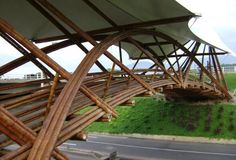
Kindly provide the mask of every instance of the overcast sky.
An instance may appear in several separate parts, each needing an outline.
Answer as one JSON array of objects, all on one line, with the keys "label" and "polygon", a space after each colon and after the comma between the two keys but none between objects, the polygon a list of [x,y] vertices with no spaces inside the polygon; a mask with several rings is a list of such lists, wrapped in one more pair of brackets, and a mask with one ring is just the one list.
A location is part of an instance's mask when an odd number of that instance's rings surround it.
[{"label": "overcast sky", "polygon": [[198,19],[195,25],[196,29],[195,32],[199,32],[197,34],[208,36],[209,35],[201,31],[205,29],[205,28],[209,28],[216,32],[224,43],[234,52],[236,53],[236,22],[236,0],[176,0],[178,1],[195,13],[198,14],[202,15],[202,17]]},{"label": "overcast sky", "polygon": [[[236,4],[236,0],[176,0],[181,3],[188,8],[193,12],[202,16],[202,17],[197,20],[194,24],[192,28],[197,35],[202,38],[214,43],[218,46],[224,46],[223,41],[229,49],[236,53],[236,8],[235,10]],[[64,54],[53,54],[55,53],[50,54],[57,62],[61,64],[69,71],[73,71],[80,60],[81,62],[81,54],[78,54],[79,50],[77,47],[69,47],[66,52],[71,55],[69,56],[61,56]],[[0,47],[1,45],[0,54],[0,65],[2,65],[9,61],[21,56],[16,50],[5,42],[0,38]],[[21,67],[9,73],[12,74],[18,74],[20,75],[28,73],[34,73],[40,70],[35,67],[29,63]],[[125,60],[126,65],[134,62],[129,60],[127,54]],[[102,63],[106,63],[111,65],[107,59],[101,58]],[[73,55],[73,63],[70,59],[66,58],[69,57]],[[116,50],[116,48],[111,48],[112,51]],[[58,52],[65,52],[62,50]]]}]

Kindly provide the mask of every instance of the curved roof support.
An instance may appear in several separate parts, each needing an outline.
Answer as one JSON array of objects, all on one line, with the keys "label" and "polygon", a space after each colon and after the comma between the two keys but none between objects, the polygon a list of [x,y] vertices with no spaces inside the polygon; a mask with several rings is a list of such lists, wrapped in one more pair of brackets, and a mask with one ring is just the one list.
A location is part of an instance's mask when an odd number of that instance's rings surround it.
[{"label": "curved roof support", "polygon": [[[106,49],[113,44],[116,43],[121,40],[136,34],[144,34],[157,35],[163,37],[161,38],[165,38],[165,37],[162,33],[150,31],[142,30],[135,30],[133,31],[129,31],[118,33],[108,37],[103,41],[99,44],[97,44],[85,58],[81,64],[80,64],[75,73],[69,81],[67,85],[63,90],[65,90],[61,93],[60,97],[63,97],[63,103],[61,102],[62,98],[58,98],[52,109],[55,111],[48,113],[52,115],[48,117],[53,117],[53,115],[59,115],[56,117],[63,119],[63,116],[66,116],[67,112],[66,109],[69,109],[70,105],[70,103],[73,99],[73,94],[77,92],[76,91],[83,79],[86,75],[90,67],[94,64],[96,60],[102,53],[106,52]],[[49,119],[45,122],[52,122],[57,125],[58,125],[57,120],[53,119]],[[52,129],[51,129],[54,133],[56,128],[57,133],[59,134],[61,129],[59,127]],[[174,44],[177,45],[180,49],[185,50],[183,45]],[[63,108],[62,113],[56,112],[58,108]],[[81,85],[81,89],[83,90],[84,85]],[[70,93],[70,97],[66,96],[69,92]],[[167,39],[171,40],[171,38],[166,37]],[[61,143],[57,143],[55,144],[59,144]],[[14,34],[16,34],[15,31]]]},{"label": "curved roof support", "polygon": [[167,71],[162,64],[160,64],[155,58],[154,59],[152,55],[139,45],[136,41],[131,38],[128,38],[133,45],[134,45],[142,51],[142,53],[143,53],[149,58],[159,67],[160,67],[163,72],[168,75],[171,79],[177,83],[179,83],[179,80],[178,80]]},{"label": "curved roof support", "polygon": [[[90,124],[107,113],[117,118],[117,114],[114,108],[116,105],[126,101],[131,97],[144,93],[148,91],[155,92],[155,89],[159,90],[177,89],[183,90],[188,87],[193,90],[196,85],[199,94],[207,94],[212,92],[211,96],[231,98],[224,80],[222,71],[218,72],[219,62],[215,55],[215,50],[209,46],[210,56],[214,68],[210,67],[209,70],[204,66],[204,57],[201,62],[196,57],[198,53],[201,43],[197,41],[194,46],[188,48],[182,44],[187,39],[179,37],[172,32],[170,37],[163,28],[162,32],[148,29],[139,29],[145,27],[145,28],[188,21],[194,15],[184,10],[185,16],[181,16],[156,20],[151,20],[143,22],[139,21],[129,24],[117,25],[115,21],[107,16],[97,7],[98,3],[84,0],[86,4],[104,19],[114,27],[95,28],[93,32],[84,32],[76,23],[72,21],[70,16],[67,17],[50,3],[45,0],[27,0],[33,6],[63,33],[68,40],[40,49],[31,42],[2,19],[0,19],[0,30],[13,41],[12,45],[19,45],[16,47],[24,52],[27,51],[27,54],[20,58],[0,67],[0,74],[17,67],[27,62],[27,61],[38,58],[59,74],[63,78],[67,80],[67,83],[61,87],[55,88],[55,100],[47,100],[50,91],[49,87],[43,87],[38,90],[31,90],[0,97],[0,100],[18,96],[20,98],[1,106],[0,113],[0,130],[12,140],[22,146],[12,154],[7,154],[5,158],[15,158],[24,157],[30,160],[49,159],[52,155],[59,159],[68,159],[55,148],[74,135],[81,131]],[[121,55],[121,41],[132,43],[131,47],[140,51],[155,63],[151,68],[156,67],[155,69],[135,70],[131,70],[122,63],[122,58],[116,59],[107,49],[118,42]],[[47,53],[73,44],[75,44],[83,50],[87,54],[78,66],[73,74],[71,74],[47,55]],[[42,100],[42,104],[38,105],[15,114],[8,113],[7,108],[22,109],[16,107],[30,103],[37,102],[43,99],[53,103],[47,116],[43,118],[45,111],[44,104],[49,104]],[[44,119],[40,121],[35,114],[26,121],[34,122],[35,119],[39,120],[37,126],[39,131],[38,135],[32,128],[27,127],[27,122],[18,119],[23,115],[28,115],[41,108],[39,117]],[[102,55],[108,57],[113,63],[112,71],[108,74],[105,68],[98,62],[98,58]],[[199,82],[190,81],[190,69],[193,63],[197,64],[202,73],[199,76]],[[93,108],[80,116],[72,118],[65,123],[66,118],[87,106],[96,104]],[[94,64],[99,65],[103,72],[102,74],[90,74],[88,78],[88,72]],[[1,87],[0,90],[9,89],[14,89],[20,86],[25,86],[36,83],[49,82],[43,81],[31,82],[19,85]],[[87,41],[94,46],[89,52],[81,43]],[[207,75],[211,81],[210,85],[201,81],[203,74]],[[170,65],[167,67],[161,62],[166,59]],[[115,72],[115,64],[121,68],[120,72]],[[96,35],[107,31],[112,35]],[[180,62],[181,58],[186,58],[186,61],[181,66]],[[171,50],[163,50],[168,44]],[[174,63],[170,61],[171,56],[176,59]],[[180,56],[176,51],[184,52]],[[153,36],[155,41],[156,46],[153,46]],[[103,41],[98,43],[96,37]],[[144,75],[142,72],[154,73]],[[162,0],[162,4],[166,3],[166,0]],[[216,75],[211,75],[211,70]],[[205,48],[202,55],[205,56]],[[84,4],[77,1],[72,2]],[[175,4],[175,2],[170,1],[170,3]],[[202,88],[207,90],[202,92]],[[106,98],[107,95],[111,97]]]},{"label": "curved roof support", "polygon": [[[55,16],[67,25],[72,29],[80,36],[89,42],[94,46],[95,46],[98,44],[90,35],[85,32],[72,21],[68,18],[61,12],[51,4],[47,1],[43,0],[38,0],[39,3]],[[121,63],[111,54],[107,51],[103,54],[105,55],[114,62],[121,68],[129,74],[136,80],[145,88],[153,92],[155,92],[151,87],[138,77],[136,76],[131,72],[130,72],[128,68]]]},{"label": "curved roof support", "polygon": [[[67,79],[69,79],[71,76],[72,75],[54,61],[35,46],[31,42],[26,39],[20,34],[15,31],[11,26],[4,21],[5,20],[0,19],[0,29],[12,36],[12,37],[18,41],[26,48],[35,56],[41,60],[53,69],[63,77]],[[101,99],[95,94],[91,91],[85,86],[82,85],[80,88],[82,92],[92,100],[100,107],[105,109],[105,111],[107,107],[109,109],[106,111],[113,112],[110,108],[108,104]],[[80,76],[77,76],[77,80],[79,77],[80,81],[75,81],[76,83],[77,84],[82,82],[83,78],[80,78]],[[66,95],[62,95],[62,98],[67,105],[68,105],[69,102],[66,101],[65,96]],[[70,92],[72,88],[74,92],[74,94],[78,92],[77,91],[73,86],[70,90]],[[52,112],[50,111],[48,116],[49,118],[49,115],[54,115],[54,112],[50,113]],[[64,115],[66,116],[68,111],[63,111]],[[71,98],[71,102],[72,102],[73,98],[72,94],[70,94]],[[59,105],[63,107],[62,102],[59,102]],[[86,67],[88,67],[92,65],[96,62],[94,62],[90,65]],[[116,116],[115,114],[114,112],[114,116]],[[81,71],[80,67],[79,70]],[[64,119],[63,121],[60,122],[64,122]],[[86,74],[88,73],[86,72],[85,72]],[[66,89],[67,88],[63,89],[66,90]],[[66,108],[69,109],[69,108],[70,107]],[[56,122],[58,121],[53,121]]]},{"label": "curved roof support", "polygon": [[171,63],[165,52],[159,42],[157,38],[155,37],[157,36],[153,36],[154,39],[157,45],[160,49],[160,50],[162,53],[165,59],[166,61],[167,59],[167,63],[168,62],[170,67],[174,73],[176,77],[177,77],[179,82],[181,82],[180,78],[175,70],[171,64]]}]

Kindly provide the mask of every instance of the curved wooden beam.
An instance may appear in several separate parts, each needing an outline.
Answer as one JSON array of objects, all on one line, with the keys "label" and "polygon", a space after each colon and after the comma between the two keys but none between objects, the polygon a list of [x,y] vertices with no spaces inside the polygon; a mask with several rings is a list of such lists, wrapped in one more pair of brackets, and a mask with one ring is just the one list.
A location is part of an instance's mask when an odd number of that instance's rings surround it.
[{"label": "curved wooden beam", "polygon": [[[63,129],[65,119],[68,114],[73,101],[79,89],[81,91],[97,104],[98,107],[95,107],[96,114],[90,116],[92,117],[90,118],[97,117],[93,119],[85,119],[83,127],[79,126],[80,124],[71,127],[75,128],[78,127],[82,128],[93,120],[100,117],[106,112],[116,115],[111,106],[116,104],[128,97],[123,96],[131,96],[135,95],[137,90],[137,93],[143,92],[149,90],[153,91],[155,87],[152,83],[148,83],[131,71],[112,55],[111,53],[107,52],[108,47],[122,40],[136,35],[143,34],[153,36],[158,36],[167,41],[170,42],[185,52],[194,62],[198,64],[211,79],[223,93],[228,94],[217,83],[218,81],[212,76],[211,78],[207,71],[189,50],[169,36],[160,32],[140,29],[124,31],[119,33],[116,33],[106,38],[99,44],[92,37],[88,35],[75,25],[75,24],[65,17],[46,1],[40,0],[43,6],[54,14],[66,24],[77,32],[87,41],[94,45],[94,47],[86,56],[77,68],[73,75],[70,74],[59,65],[47,56],[43,51],[39,49],[18,33],[3,20],[0,19],[0,28],[5,32],[12,36],[17,41],[18,41],[32,53],[36,57],[40,59],[66,79],[69,80],[59,96],[56,100],[44,123],[40,132],[35,140],[28,159],[49,159],[52,152],[58,144],[73,134],[66,135]],[[133,90],[132,87],[127,94],[124,94],[120,97],[114,97],[118,99],[112,101],[111,104],[104,101],[87,87],[82,83],[87,75],[89,70],[92,66],[103,53],[116,64],[121,67],[123,71],[124,71],[139,83],[139,86]],[[21,143],[22,143],[19,139],[15,139]],[[177,82],[170,82],[175,84]],[[62,131],[64,136],[62,136]]]}]

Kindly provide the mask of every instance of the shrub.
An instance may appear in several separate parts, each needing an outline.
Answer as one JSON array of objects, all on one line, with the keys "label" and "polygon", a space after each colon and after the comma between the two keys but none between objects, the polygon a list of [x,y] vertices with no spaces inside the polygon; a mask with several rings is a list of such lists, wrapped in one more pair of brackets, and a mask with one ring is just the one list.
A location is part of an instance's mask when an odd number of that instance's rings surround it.
[{"label": "shrub", "polygon": [[217,135],[221,133],[222,131],[221,127],[217,127],[214,131],[214,135],[215,133]]}]

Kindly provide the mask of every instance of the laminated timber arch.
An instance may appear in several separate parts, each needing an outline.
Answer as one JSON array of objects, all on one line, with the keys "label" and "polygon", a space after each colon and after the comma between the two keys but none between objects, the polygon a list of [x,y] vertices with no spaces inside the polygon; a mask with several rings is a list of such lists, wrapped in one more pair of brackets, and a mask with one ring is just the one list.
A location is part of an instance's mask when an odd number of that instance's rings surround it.
[{"label": "laminated timber arch", "polygon": [[[184,96],[183,92],[192,92],[193,98],[199,97],[203,98],[222,99],[230,99],[231,97],[227,89],[217,56],[217,54],[224,54],[224,51],[217,51],[212,45],[202,44],[202,41],[188,41],[182,45],[175,37],[149,27],[155,24],[162,24],[177,23],[189,20],[190,16],[185,16],[141,23],[136,23],[129,25],[118,26],[113,20],[108,17],[90,1],[84,1],[102,17],[112,25],[112,27],[89,32],[84,32],[80,27],[67,17],[55,7],[47,1],[43,0],[32,1],[32,0],[27,1],[33,6],[44,16],[61,31],[64,35],[38,40],[36,41],[54,40],[60,38],[66,38],[66,40],[41,49],[36,46],[7,22],[9,20],[0,18],[0,35],[7,41],[23,54],[23,56],[0,67],[0,73],[2,75],[20,66],[29,61],[31,61],[47,74],[51,78],[11,85],[6,85],[0,86],[0,90],[2,94],[0,98],[0,130],[2,133],[0,136],[0,143],[2,159],[48,159],[52,156],[57,159],[67,159],[69,158],[56,148],[56,147],[83,130],[87,126],[107,114],[117,118],[118,115],[114,109],[118,105],[137,95],[147,92],[162,92],[172,97]],[[87,54],[72,75],[46,54],[73,44],[77,45]],[[142,54],[137,57],[137,62],[143,58],[152,60],[154,65],[147,69],[140,70],[130,69],[123,65],[121,60],[116,59],[106,48],[118,43],[120,47],[125,44],[129,45],[127,52],[131,46]],[[105,67],[97,60],[104,53],[113,63],[112,71],[107,71]],[[199,72],[193,79],[190,70],[193,63],[198,64]],[[88,73],[90,68],[95,64],[104,72],[96,73]],[[13,151],[5,150],[5,147],[13,143],[19,144],[19,148]],[[90,42],[94,47],[89,51],[82,44],[82,42]],[[26,89],[26,87],[42,83],[48,84],[43,87],[37,87]],[[40,61],[44,62],[50,68],[57,73],[55,77]],[[140,35],[153,40],[151,42],[142,41],[139,37]],[[171,45],[172,49],[167,54],[164,45]],[[115,65],[120,67],[121,71],[114,71]],[[207,68],[205,66],[206,56],[209,61]],[[90,108],[85,112],[79,112],[85,108]],[[169,59],[175,58],[174,63]],[[165,60],[168,65],[164,65]],[[47,83],[52,82],[52,85]],[[75,113],[79,114],[77,117]]]}]

